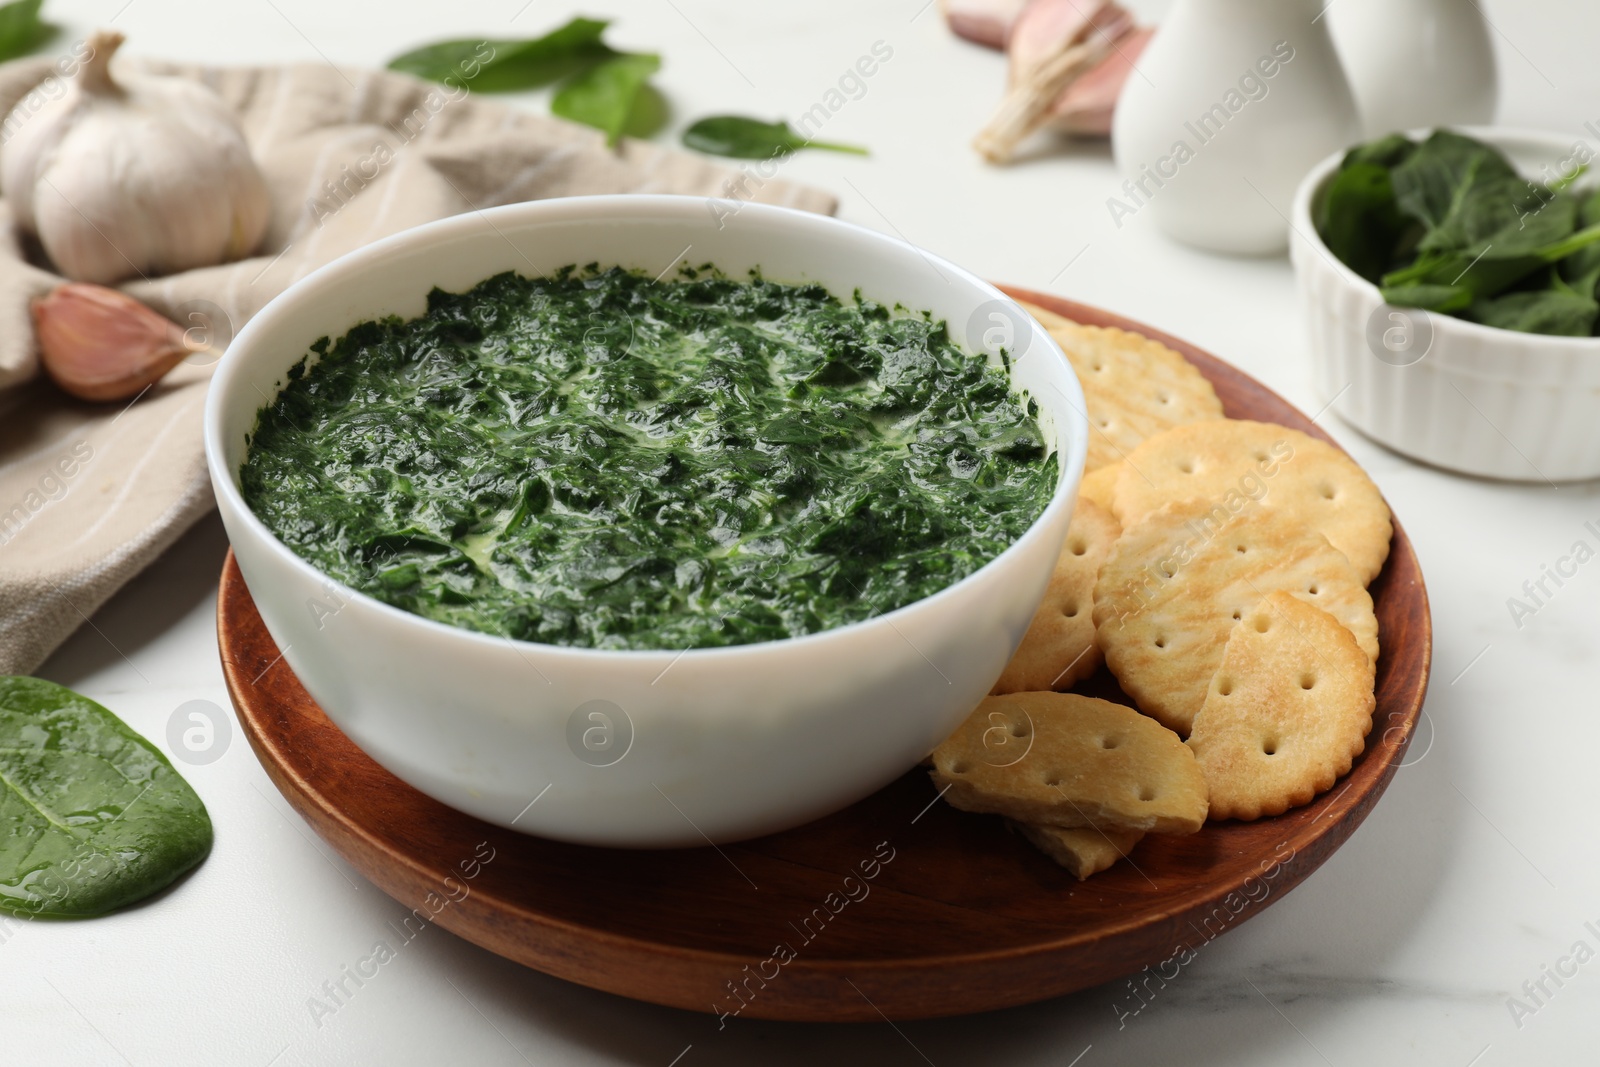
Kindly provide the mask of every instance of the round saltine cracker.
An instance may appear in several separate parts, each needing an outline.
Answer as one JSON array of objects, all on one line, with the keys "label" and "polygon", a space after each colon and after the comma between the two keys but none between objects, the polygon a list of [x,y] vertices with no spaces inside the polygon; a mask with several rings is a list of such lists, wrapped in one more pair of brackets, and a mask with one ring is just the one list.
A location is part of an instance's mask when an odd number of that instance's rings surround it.
[{"label": "round saltine cracker", "polygon": [[1181,426],[1150,438],[1131,453],[1115,485],[1113,508],[1124,529],[1136,525],[1147,515],[1171,501],[1199,497],[1234,511],[1241,502],[1256,501],[1265,510],[1284,510],[1323,535],[1355,565],[1366,585],[1378,575],[1388,554],[1392,528],[1389,510],[1376,486],[1353,460],[1332,445],[1281,425],[1244,420],[1221,420]]},{"label": "round saltine cracker", "polygon": [[1093,593],[1098,571],[1121,530],[1112,514],[1088,499],[1078,500],[1063,546],[1046,592],[1019,647],[992,690],[994,694],[1068,688],[1094,673],[1101,663],[1092,614]]},{"label": "round saltine cracker", "polygon": [[1084,392],[1089,429],[1085,470],[1090,472],[1123,459],[1145,439],[1179,425],[1224,418],[1222,405],[1209,381],[1178,352],[1144,336],[1116,328],[1085,326],[1064,320],[1060,325],[1048,326],[1051,335],[1063,349],[1078,376]]},{"label": "round saltine cracker", "polygon": [[1234,627],[1188,741],[1205,775],[1211,800],[1208,818],[1256,819],[1306,804],[1348,772],[1372,726],[1374,669],[1347,629],[1332,616],[1282,591],[1271,592]]},{"label": "round saltine cracker", "polygon": [[1032,303],[1026,301],[1018,300],[1018,304],[1033,317],[1048,331],[1062,326],[1075,325],[1073,321],[1055,312]]},{"label": "round saltine cracker", "polygon": [[1123,468],[1121,460],[1117,462],[1084,474],[1081,479],[1079,489],[1079,499],[1091,500],[1109,513],[1113,513],[1115,483]]},{"label": "round saltine cracker", "polygon": [[1378,656],[1378,625],[1362,575],[1319,533],[1296,520],[1291,511],[1246,505],[1236,514],[1216,510],[1207,500],[1193,499],[1168,504],[1122,534],[1099,572],[1093,610],[1098,640],[1109,669],[1140,708],[1180,734],[1188,733],[1222,657],[1231,627],[1272,591],[1283,590],[1330,613],[1349,629],[1371,662]]}]

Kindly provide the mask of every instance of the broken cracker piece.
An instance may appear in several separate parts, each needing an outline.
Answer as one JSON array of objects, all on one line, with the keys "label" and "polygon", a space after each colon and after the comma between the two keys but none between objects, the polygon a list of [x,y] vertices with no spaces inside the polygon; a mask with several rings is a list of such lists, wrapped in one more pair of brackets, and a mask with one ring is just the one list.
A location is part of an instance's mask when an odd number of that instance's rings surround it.
[{"label": "broken cracker piece", "polygon": [[1104,831],[1094,828],[1064,828],[1013,822],[1016,829],[1035,846],[1081,881],[1111,866],[1125,857],[1145,835],[1139,832],[1108,830]]},{"label": "broken cracker piece", "polygon": [[1183,834],[1196,832],[1204,822],[1207,806],[1205,783],[1189,749],[1171,731],[1133,709],[1104,700],[1073,694],[1030,692],[987,697],[962,725],[935,750],[932,777],[949,803],[964,810],[1000,814],[1022,822],[1053,826]]}]

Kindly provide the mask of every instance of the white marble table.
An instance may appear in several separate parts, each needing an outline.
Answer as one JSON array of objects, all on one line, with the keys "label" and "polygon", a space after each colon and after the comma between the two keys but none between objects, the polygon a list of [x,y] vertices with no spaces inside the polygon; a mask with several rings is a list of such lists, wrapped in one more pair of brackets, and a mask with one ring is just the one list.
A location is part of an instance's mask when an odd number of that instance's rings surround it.
[{"label": "white marble table", "polygon": [[[734,1022],[628,1002],[527,971],[434,928],[415,939],[331,1015],[315,1016],[307,1003],[406,912],[332,855],[278,796],[239,735],[214,763],[183,767],[216,820],[216,850],[192,877],[146,905],[96,922],[0,925],[0,1062],[23,1064],[559,1063],[564,1064],[1082,1064],[1587,1064],[1600,1054],[1600,855],[1592,828],[1600,805],[1598,570],[1584,569],[1519,629],[1505,603],[1600,518],[1596,486],[1514,486],[1453,478],[1378,449],[1329,417],[1322,420],[1371,471],[1413,537],[1430,585],[1437,639],[1434,680],[1418,749],[1364,827],[1305,884],[1207,951],[1119,1030],[1120,983],[1015,1011],[947,1021],[831,1027]],[[827,138],[871,145],[870,161],[812,153],[787,162],[783,173],[837,190],[844,218],[901,235],[988,276],[1102,305],[1193,340],[1256,375],[1310,412],[1317,410],[1287,262],[1215,259],[1169,244],[1141,217],[1114,229],[1103,204],[1116,187],[1106,148],[1089,145],[1000,172],[981,165],[965,144],[995,100],[1001,60],[951,39],[924,0],[820,0],[781,7],[722,0],[607,0],[582,10],[616,16],[619,44],[661,50],[676,126],[713,110],[796,117],[878,40],[894,55],[828,123]],[[429,37],[531,33],[568,16],[569,5],[491,0],[469,6],[395,1],[382,7],[329,0],[253,0],[229,5],[167,0],[49,0],[71,37],[114,17],[136,52],[228,62],[312,60],[371,63]],[[162,746],[173,711],[190,700],[226,705],[211,614],[226,541],[214,517],[204,522],[71,639],[41,672],[103,701]],[[1591,59],[1600,10],[1577,3],[1484,1],[1499,30],[1504,122],[1570,132],[1600,115],[1600,70]],[[1154,18],[1165,4],[1133,5]],[[1533,1010],[1512,1014],[1513,994]]]}]

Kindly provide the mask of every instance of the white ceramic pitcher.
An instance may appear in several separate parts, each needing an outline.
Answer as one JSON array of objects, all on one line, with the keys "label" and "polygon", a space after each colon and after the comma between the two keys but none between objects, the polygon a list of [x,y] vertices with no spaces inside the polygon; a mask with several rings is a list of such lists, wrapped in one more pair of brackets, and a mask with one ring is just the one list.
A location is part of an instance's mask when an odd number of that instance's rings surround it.
[{"label": "white ceramic pitcher", "polygon": [[1368,139],[1394,132],[1443,125],[1489,125],[1494,120],[1498,91],[1497,66],[1485,18],[1474,0],[1336,0],[1324,16],[1349,80]]},{"label": "white ceramic pitcher", "polygon": [[1114,155],[1125,182],[1106,205],[1115,227],[1130,226],[1132,217],[1148,213],[1171,237],[1206,250],[1262,256],[1285,251],[1292,193],[1305,173],[1325,156],[1360,139],[1361,130],[1353,97],[1329,36],[1320,0],[1178,0],[1141,57],[1138,72],[1128,79],[1115,112],[1113,134]]}]

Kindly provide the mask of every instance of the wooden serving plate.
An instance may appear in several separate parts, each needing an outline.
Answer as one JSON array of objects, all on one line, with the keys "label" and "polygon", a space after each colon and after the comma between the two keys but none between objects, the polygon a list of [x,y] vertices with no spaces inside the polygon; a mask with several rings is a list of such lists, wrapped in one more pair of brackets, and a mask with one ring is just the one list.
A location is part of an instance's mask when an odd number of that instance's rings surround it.
[{"label": "wooden serving plate", "polygon": [[[218,608],[221,663],[243,730],[278,789],[323,838],[386,893],[469,941],[551,975],[629,997],[703,1012],[775,1019],[849,1021],[947,1016],[1034,1002],[1150,968],[1170,974],[1211,939],[1261,911],[1314,871],[1362,823],[1394,774],[1417,721],[1430,673],[1431,625],[1422,571],[1398,521],[1387,566],[1372,586],[1382,641],[1374,725],[1366,752],[1343,780],[1309,806],[1253,823],[1213,823],[1189,837],[1148,837],[1117,866],[1080,884],[993,817],[963,813],[943,804],[920,768],[845,811],[788,832],[715,850],[632,851],[591,848],[539,839],[488,825],[422,795],[375,764],[330,722],[279,656],[230,554],[222,576]],[[1078,321],[1135,330],[1181,351],[1212,381],[1229,415],[1276,422],[1328,439],[1310,420],[1253,379],[1190,344],[1109,313],[1037,293],[1010,292]]]}]

